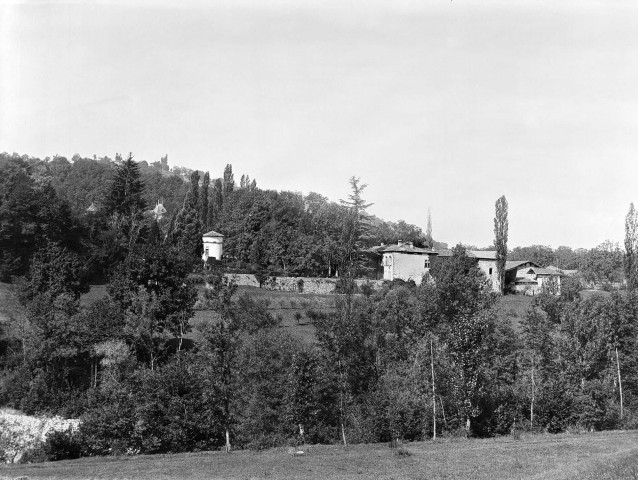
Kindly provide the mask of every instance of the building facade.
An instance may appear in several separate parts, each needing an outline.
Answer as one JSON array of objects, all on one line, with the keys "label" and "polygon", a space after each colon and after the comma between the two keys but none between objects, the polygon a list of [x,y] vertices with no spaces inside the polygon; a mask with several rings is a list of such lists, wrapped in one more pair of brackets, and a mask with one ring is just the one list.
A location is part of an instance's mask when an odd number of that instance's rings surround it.
[{"label": "building facade", "polygon": [[383,279],[390,281],[397,279],[408,281],[413,280],[417,285],[421,283],[424,275],[429,272],[431,257],[438,254],[432,249],[414,247],[412,242],[400,242],[396,245],[382,246],[376,250],[382,256],[381,261],[383,268]]},{"label": "building facade", "polygon": [[221,261],[223,250],[224,235],[214,231],[210,231],[206,233],[202,236],[203,244],[203,253],[202,258],[205,263],[210,259],[214,259],[218,261]]},{"label": "building facade", "polygon": [[561,280],[562,275],[559,270],[551,268],[543,268],[534,262],[526,261],[510,261],[506,262],[506,281],[510,292],[515,293],[529,295],[536,295],[544,291],[557,295],[560,294]]}]

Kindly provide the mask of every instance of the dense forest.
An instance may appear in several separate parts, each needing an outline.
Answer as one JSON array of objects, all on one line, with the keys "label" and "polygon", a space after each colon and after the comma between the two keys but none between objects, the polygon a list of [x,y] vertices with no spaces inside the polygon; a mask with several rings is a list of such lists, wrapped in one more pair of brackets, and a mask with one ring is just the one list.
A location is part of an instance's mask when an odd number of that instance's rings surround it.
[{"label": "dense forest", "polygon": [[[118,156],[114,159],[38,159],[4,154],[0,156],[0,275],[18,291],[27,316],[0,324],[0,404],[29,412],[82,418],[80,430],[59,441],[67,451],[89,455],[128,452],[159,453],[223,448],[261,448],[298,442],[344,443],[428,439],[436,434],[490,436],[521,430],[558,432],[573,428],[601,429],[634,428],[638,421],[638,300],[633,279],[626,290],[583,298],[578,278],[564,283],[561,294],[536,296],[520,322],[515,322],[462,244],[453,248],[451,257],[432,260],[430,278],[419,286],[395,280],[376,290],[355,288],[354,279],[370,272],[367,247],[404,240],[439,247],[430,234],[404,222],[390,223],[366,215],[365,185],[353,177],[350,197],[337,204],[320,195],[263,190],[245,174],[236,185],[230,164],[220,178],[170,166],[166,157],[151,165]],[[291,336],[265,308],[222,275],[228,269],[299,275],[340,275],[340,288],[334,313],[308,312],[316,325],[316,342],[305,343]],[[607,243],[590,251],[535,246],[511,250],[508,256],[581,271],[584,280],[611,285],[624,280],[623,267],[631,278],[633,256]],[[201,271],[201,234],[212,228],[226,235],[226,263]],[[107,296],[86,303],[79,300],[94,281],[106,282]],[[191,322],[195,307],[214,312],[209,321]],[[151,211],[160,200],[167,210],[163,217]]]}]

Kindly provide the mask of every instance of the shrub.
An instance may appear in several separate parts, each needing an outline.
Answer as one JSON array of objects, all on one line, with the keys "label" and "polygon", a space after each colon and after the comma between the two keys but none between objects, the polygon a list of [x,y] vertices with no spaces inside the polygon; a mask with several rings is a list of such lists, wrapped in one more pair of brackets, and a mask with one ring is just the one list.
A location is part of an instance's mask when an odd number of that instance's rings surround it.
[{"label": "shrub", "polygon": [[395,455],[399,457],[408,457],[412,455],[412,452],[405,448],[406,447],[401,446],[396,450]]},{"label": "shrub", "polygon": [[17,456],[13,462],[23,464],[32,463],[41,463],[48,460],[47,455],[44,449],[42,444],[29,448],[23,451],[22,454]]},{"label": "shrub", "polygon": [[82,449],[82,446],[79,434],[70,428],[65,431],[50,431],[42,447],[48,461],[55,461],[67,459],[75,459],[80,457]]}]

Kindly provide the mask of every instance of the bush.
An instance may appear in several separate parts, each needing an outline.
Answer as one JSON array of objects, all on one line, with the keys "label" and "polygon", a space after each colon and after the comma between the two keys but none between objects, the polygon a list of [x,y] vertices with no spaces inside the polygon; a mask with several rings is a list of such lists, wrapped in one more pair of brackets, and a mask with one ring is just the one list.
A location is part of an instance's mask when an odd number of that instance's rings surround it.
[{"label": "bush", "polygon": [[55,461],[67,459],[75,459],[80,457],[82,450],[82,446],[79,434],[71,429],[64,431],[52,431],[47,435],[46,440],[43,446],[43,450],[48,461]]},{"label": "bush", "polygon": [[47,455],[44,449],[42,444],[24,450],[22,454],[17,456],[14,460],[15,463],[25,464],[30,463],[41,463],[48,460]]}]

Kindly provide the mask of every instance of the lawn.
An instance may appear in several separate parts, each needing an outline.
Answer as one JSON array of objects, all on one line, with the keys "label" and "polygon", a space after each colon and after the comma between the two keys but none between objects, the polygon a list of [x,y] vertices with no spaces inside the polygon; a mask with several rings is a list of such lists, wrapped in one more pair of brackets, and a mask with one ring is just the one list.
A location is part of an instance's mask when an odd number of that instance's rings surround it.
[{"label": "lawn", "polygon": [[0,467],[0,479],[24,476],[29,478],[72,479],[249,479],[392,479],[396,480],[419,479],[494,479],[607,479],[638,478],[638,432],[604,432],[588,434],[535,435],[516,440],[509,437],[476,440],[453,439],[405,444],[401,449],[391,449],[385,444],[356,445],[347,447],[337,446],[310,446],[304,448],[304,455],[293,457],[286,448],[268,450],[263,452],[239,451],[228,454],[217,452],[206,452],[190,454],[96,458],[28,465],[9,465]]},{"label": "lawn", "polygon": [[[299,339],[309,343],[315,342],[315,328],[306,314],[310,310],[314,310],[319,312],[330,313],[335,310],[335,305],[338,295],[302,294],[293,292],[277,291],[245,286],[239,286],[236,295],[248,294],[253,300],[265,303],[270,314],[281,320],[281,326]],[[92,285],[89,292],[81,297],[81,305],[86,305],[106,295],[106,285]],[[194,323],[209,317],[212,312],[205,310],[197,310],[192,321]]]}]

